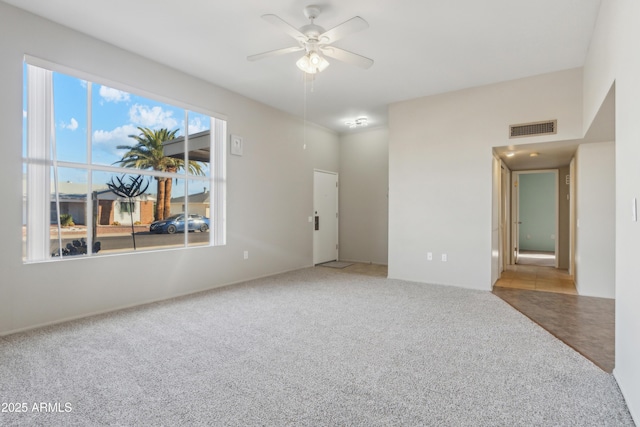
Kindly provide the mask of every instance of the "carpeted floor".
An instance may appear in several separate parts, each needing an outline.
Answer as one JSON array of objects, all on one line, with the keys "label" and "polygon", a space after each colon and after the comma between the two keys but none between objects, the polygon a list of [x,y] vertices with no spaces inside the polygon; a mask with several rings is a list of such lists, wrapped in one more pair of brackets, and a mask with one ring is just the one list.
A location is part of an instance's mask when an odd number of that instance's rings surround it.
[{"label": "carpeted floor", "polygon": [[[28,410],[22,413],[0,413],[0,425],[92,426],[103,425],[151,426],[164,425],[264,426],[302,425],[365,425],[509,426],[520,425],[633,426],[632,421],[614,379],[490,292],[420,284],[347,273],[337,269],[314,267],[160,303],[0,338],[0,402],[26,403]],[[54,412],[34,412],[32,404],[49,403]]]}]

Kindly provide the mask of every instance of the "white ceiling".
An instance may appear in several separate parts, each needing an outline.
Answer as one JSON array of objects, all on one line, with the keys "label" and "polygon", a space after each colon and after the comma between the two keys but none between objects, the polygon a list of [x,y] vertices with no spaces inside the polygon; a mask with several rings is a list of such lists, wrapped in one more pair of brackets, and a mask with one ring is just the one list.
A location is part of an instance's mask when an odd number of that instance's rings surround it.
[{"label": "white ceiling", "polygon": [[[356,15],[368,21],[370,28],[335,42],[337,46],[374,59],[376,63],[366,71],[331,59],[330,67],[316,78],[312,93],[307,93],[307,120],[341,132],[347,131],[344,121],[367,115],[371,126],[387,124],[387,104],[397,101],[581,66],[584,62],[601,0],[400,0],[352,0],[348,1],[326,0],[317,3],[323,11],[315,23],[328,29]],[[274,107],[301,116],[304,109],[304,88],[301,73],[294,65],[300,54],[295,53],[251,63],[245,59],[249,55],[293,45],[291,38],[261,18],[262,14],[275,14],[298,28],[308,23],[302,9],[314,0],[134,0],[3,0],[8,3],[156,61],[170,66]]]}]

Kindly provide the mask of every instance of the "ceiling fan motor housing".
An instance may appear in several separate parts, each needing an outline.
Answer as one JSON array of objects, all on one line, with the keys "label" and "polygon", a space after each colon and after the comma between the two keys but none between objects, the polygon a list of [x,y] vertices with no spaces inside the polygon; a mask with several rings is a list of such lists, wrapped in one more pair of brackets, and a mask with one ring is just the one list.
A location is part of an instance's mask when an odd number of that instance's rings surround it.
[{"label": "ceiling fan motor housing", "polygon": [[317,18],[321,11],[320,7],[315,5],[310,5],[304,8],[304,13],[307,18],[311,20],[313,20]]},{"label": "ceiling fan motor housing", "polygon": [[325,30],[321,27],[312,23],[313,24],[308,24],[300,28],[300,31],[307,37],[308,41],[318,41],[319,36],[325,32]]}]

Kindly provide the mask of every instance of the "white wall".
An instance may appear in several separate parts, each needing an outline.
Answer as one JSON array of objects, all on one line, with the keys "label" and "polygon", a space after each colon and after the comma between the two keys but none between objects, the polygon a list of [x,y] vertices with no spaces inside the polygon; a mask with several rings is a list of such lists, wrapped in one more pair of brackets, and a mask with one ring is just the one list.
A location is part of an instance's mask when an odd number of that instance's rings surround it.
[{"label": "white wall", "polygon": [[[492,160],[492,146],[581,138],[582,132],[582,70],[574,69],[397,103],[390,106],[389,179],[390,183],[389,246],[389,277],[487,290],[491,289],[492,248],[498,240],[491,237],[496,223],[492,219]],[[558,134],[553,137],[539,137],[508,140],[508,124],[523,123],[558,118]],[[434,261],[427,261],[427,252],[433,252]],[[442,253],[447,253],[448,262],[441,262]]]},{"label": "white wall", "polygon": [[[303,149],[303,126],[301,120],[197,79],[21,11],[0,2],[0,127],[3,131],[3,166],[0,170],[0,199],[3,203],[0,233],[2,240],[0,247],[0,334],[191,292],[312,265],[312,225],[306,221],[312,212],[313,168],[338,171],[338,135],[325,129],[310,125],[306,132],[307,149]],[[24,53],[108,79],[120,84],[228,116],[228,132],[244,137],[244,157],[229,156],[227,164],[227,245],[223,247],[199,248],[107,256],[25,265],[21,260],[22,188],[22,61]],[[243,260],[243,250],[249,250],[249,260]],[[112,280],[115,273],[120,280]]]},{"label": "white wall", "polygon": [[615,298],[615,145],[612,141],[605,143],[591,143],[579,145],[576,155],[576,218],[577,222],[575,263],[576,267],[575,278],[576,288],[579,295],[609,298]]},{"label": "white wall", "polygon": [[615,250],[616,254],[615,274],[616,306],[616,357],[614,374],[625,397],[630,410],[636,422],[640,422],[640,312],[640,287],[637,282],[640,275],[640,251],[637,246],[640,241],[640,223],[632,220],[631,211],[632,199],[640,199],[640,80],[640,2],[632,0],[603,0],[584,70],[584,105],[585,131],[596,114],[609,91],[615,81],[616,121],[615,158],[616,170],[615,182],[616,212]]},{"label": "white wall", "polygon": [[340,136],[340,182],[339,197],[340,210],[339,251],[340,259],[345,260],[376,263],[386,265],[388,261],[388,128],[376,128]]}]

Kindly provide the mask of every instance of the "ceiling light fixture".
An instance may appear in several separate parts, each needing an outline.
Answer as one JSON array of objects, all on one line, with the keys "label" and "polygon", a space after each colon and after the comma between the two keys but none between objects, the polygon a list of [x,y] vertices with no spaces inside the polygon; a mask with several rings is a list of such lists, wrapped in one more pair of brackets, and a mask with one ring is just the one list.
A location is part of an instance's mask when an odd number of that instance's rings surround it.
[{"label": "ceiling light fixture", "polygon": [[533,152],[528,155],[531,157],[535,157],[539,156],[539,153],[535,152]]},{"label": "ceiling light fixture", "polygon": [[368,119],[365,117],[361,117],[356,119],[355,120],[346,122],[345,125],[349,126],[351,128],[363,127],[368,126]]},{"label": "ceiling light fixture", "polygon": [[323,71],[330,63],[323,57],[328,57],[366,69],[370,68],[375,62],[371,59],[331,45],[337,41],[351,34],[368,28],[368,23],[360,17],[356,16],[328,30],[315,24],[315,20],[319,15],[322,8],[317,5],[311,5],[304,8],[304,14],[311,22],[298,29],[274,14],[266,14],[261,17],[296,40],[296,45],[248,56],[248,61],[254,61],[269,57],[287,54],[295,52],[305,52],[304,56],[296,62],[297,66],[307,74],[316,74]]},{"label": "ceiling light fixture", "polygon": [[515,152],[508,152],[507,154],[506,152],[506,157],[513,157],[515,154]]},{"label": "ceiling light fixture", "polygon": [[304,72],[310,74],[315,74],[321,72],[329,66],[329,62],[315,51],[310,51],[296,62],[297,67]]}]

